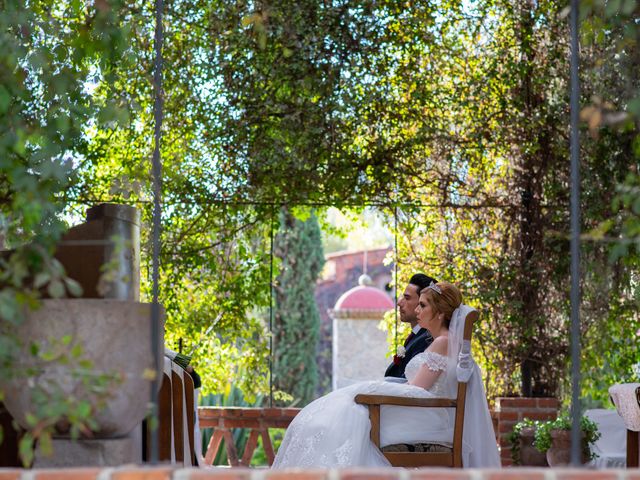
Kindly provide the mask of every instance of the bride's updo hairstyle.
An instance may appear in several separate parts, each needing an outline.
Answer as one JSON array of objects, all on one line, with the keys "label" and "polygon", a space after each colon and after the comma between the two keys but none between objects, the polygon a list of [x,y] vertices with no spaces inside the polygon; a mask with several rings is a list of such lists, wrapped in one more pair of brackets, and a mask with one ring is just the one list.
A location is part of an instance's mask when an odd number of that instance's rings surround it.
[{"label": "bride's updo hairstyle", "polygon": [[424,295],[432,308],[435,312],[444,314],[444,326],[448,329],[450,324],[453,312],[462,304],[462,296],[458,288],[453,284],[446,282],[439,282],[428,287],[419,292]]}]

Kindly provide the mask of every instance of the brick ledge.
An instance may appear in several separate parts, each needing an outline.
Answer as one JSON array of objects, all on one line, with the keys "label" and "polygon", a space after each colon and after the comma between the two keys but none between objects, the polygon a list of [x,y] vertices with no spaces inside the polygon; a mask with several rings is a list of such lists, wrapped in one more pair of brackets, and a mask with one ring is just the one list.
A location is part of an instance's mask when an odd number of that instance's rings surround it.
[{"label": "brick ledge", "polygon": [[277,470],[218,467],[210,468],[173,468],[169,466],[152,467],[123,466],[112,468],[83,468],[27,470],[0,468],[0,480],[209,480],[381,480],[530,480],[640,480],[640,469],[634,469],[586,470],[588,469],[511,468],[487,470],[474,469],[458,470],[435,468],[412,469],[390,468],[367,469],[363,468],[322,470],[314,469]]}]

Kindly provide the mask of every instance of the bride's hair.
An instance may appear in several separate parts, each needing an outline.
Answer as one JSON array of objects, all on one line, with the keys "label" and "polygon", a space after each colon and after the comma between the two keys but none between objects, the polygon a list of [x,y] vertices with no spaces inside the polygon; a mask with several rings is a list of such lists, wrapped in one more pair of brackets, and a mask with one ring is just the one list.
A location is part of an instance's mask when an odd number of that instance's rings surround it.
[{"label": "bride's hair", "polygon": [[420,291],[425,295],[427,300],[436,313],[444,313],[444,326],[448,329],[454,310],[459,307],[462,302],[462,296],[458,288],[453,284],[446,282],[440,282]]}]

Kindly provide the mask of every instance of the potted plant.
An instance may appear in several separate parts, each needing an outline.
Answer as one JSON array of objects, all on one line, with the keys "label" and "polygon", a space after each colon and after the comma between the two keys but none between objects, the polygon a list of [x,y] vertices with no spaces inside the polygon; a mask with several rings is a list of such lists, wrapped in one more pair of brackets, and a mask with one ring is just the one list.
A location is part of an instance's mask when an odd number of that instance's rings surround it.
[{"label": "potted plant", "polygon": [[535,433],[540,422],[529,419],[525,419],[514,426],[513,430],[509,436],[509,440],[511,447],[511,454],[514,465],[531,466],[548,466],[545,453],[538,451],[533,444],[535,437]]},{"label": "potted plant", "polygon": [[[540,422],[536,428],[534,446],[541,452],[546,453],[546,458],[550,467],[563,466],[570,464],[571,450],[571,419],[568,414],[564,414],[555,420]],[[584,463],[595,458],[596,454],[592,450],[591,445],[600,438],[600,434],[597,425],[592,421],[583,415],[580,420],[581,432],[581,462]]]}]

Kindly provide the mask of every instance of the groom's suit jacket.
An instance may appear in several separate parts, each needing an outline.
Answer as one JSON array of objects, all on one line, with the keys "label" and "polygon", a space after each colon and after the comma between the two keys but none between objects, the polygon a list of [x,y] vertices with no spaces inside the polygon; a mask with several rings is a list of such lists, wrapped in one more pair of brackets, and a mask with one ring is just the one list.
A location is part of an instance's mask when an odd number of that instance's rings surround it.
[{"label": "groom's suit jacket", "polygon": [[409,361],[416,355],[425,351],[426,349],[433,341],[431,334],[426,329],[422,328],[418,332],[409,342],[405,347],[405,357],[398,359],[400,360],[399,364],[391,363],[385,373],[385,377],[396,377],[405,378],[405,368]]}]

